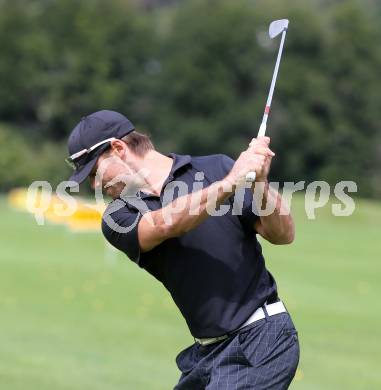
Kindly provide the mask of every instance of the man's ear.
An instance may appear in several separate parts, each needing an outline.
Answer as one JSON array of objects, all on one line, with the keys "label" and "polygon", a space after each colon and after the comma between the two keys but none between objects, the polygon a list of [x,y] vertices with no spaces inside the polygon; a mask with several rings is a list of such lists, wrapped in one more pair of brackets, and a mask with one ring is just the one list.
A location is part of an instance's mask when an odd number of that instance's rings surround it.
[{"label": "man's ear", "polygon": [[125,154],[127,146],[124,142],[118,139],[116,139],[111,141],[111,151],[112,153],[120,158],[122,158]]}]

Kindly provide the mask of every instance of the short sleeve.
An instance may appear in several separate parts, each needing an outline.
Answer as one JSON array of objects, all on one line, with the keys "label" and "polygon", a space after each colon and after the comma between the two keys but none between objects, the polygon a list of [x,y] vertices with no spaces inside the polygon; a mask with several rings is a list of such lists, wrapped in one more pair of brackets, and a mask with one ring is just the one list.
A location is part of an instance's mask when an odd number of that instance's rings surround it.
[{"label": "short sleeve", "polygon": [[[240,220],[243,227],[249,231],[253,230],[255,223],[259,217],[255,212],[255,203],[253,203],[253,191],[249,188],[244,188],[236,190],[233,202],[233,214],[237,215]],[[225,177],[231,170],[235,162],[235,161],[226,155],[221,155],[221,169],[222,177]]]},{"label": "short sleeve", "polygon": [[102,231],[104,236],[110,244],[123,252],[134,262],[139,263],[140,255],[140,248],[138,238],[138,225],[143,214],[136,209],[128,206],[125,202],[120,199],[117,199],[108,206],[102,217]]}]

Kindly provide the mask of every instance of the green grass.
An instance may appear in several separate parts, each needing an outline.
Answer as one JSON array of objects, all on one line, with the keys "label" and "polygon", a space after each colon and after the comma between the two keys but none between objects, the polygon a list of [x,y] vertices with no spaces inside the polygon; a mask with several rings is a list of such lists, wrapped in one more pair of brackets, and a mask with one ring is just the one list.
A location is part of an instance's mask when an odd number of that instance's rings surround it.
[{"label": "green grass", "polygon": [[[162,286],[121,254],[116,253],[106,246],[100,234],[72,234],[63,226],[37,226],[32,216],[9,209],[4,198],[0,201],[0,390],[56,390],[171,389],[179,376],[174,360],[177,353],[192,342],[184,321]],[[316,220],[308,221],[303,210],[302,198],[298,198],[295,210],[298,237],[292,246],[278,247],[263,244],[268,267],[277,279],[279,290],[293,316],[301,340],[301,362],[292,389],[381,389],[381,303],[381,285],[379,279],[381,272],[381,205],[358,200],[355,214],[348,218],[332,218],[329,206],[318,212]]]}]

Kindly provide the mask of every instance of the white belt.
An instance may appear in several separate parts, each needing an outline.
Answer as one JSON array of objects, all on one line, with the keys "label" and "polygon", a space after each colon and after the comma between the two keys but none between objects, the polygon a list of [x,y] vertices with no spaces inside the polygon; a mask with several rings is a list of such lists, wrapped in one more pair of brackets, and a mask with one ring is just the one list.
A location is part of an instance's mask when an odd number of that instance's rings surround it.
[{"label": "white belt", "polygon": [[[203,346],[227,339],[231,334],[249,325],[266,317],[265,313],[262,307],[260,307],[251,315],[245,323],[236,330],[228,334],[212,338],[205,338],[200,339],[195,337],[195,341]],[[265,303],[264,307],[268,315],[271,316],[282,313],[287,311],[282,301],[280,301],[267,305]]]}]

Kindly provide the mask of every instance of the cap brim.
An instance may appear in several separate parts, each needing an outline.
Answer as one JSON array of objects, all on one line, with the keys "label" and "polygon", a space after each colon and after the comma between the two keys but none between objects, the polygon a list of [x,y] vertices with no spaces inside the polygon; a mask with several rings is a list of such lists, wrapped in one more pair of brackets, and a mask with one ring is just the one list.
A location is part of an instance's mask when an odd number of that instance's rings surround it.
[{"label": "cap brim", "polygon": [[88,161],[84,166],[74,172],[72,176],[68,180],[74,183],[70,183],[67,187],[73,187],[73,186],[81,184],[89,175],[96,164],[97,160],[99,156],[95,156],[92,160]]}]

